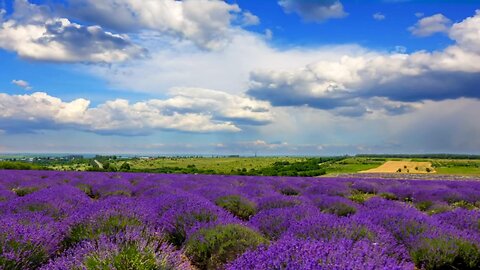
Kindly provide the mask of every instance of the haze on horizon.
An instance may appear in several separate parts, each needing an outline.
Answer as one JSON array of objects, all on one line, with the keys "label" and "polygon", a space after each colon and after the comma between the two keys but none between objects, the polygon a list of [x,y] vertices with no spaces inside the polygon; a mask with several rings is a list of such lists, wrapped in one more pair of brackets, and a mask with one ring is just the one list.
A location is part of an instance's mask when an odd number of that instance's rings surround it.
[{"label": "haze on horizon", "polygon": [[369,1],[327,0],[273,0],[269,1],[171,0],[0,0],[0,153],[119,153],[186,154],[337,155],[363,153],[457,153],[480,154],[480,10],[480,1],[457,1],[373,0]]}]

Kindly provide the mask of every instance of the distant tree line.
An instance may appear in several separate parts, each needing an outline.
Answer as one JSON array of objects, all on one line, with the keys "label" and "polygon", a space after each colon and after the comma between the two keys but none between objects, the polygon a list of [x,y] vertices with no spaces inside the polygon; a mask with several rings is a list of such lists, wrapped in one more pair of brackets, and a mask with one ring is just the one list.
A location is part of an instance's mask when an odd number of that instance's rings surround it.
[{"label": "distant tree line", "polygon": [[290,176],[309,177],[318,176],[326,174],[326,170],[323,163],[339,161],[346,157],[320,157],[318,158],[308,158],[304,161],[294,162],[282,161],[273,163],[271,166],[263,168],[257,169],[245,170],[247,169],[239,169],[232,171],[232,174],[245,175],[277,176]]},{"label": "distant tree line", "polygon": [[213,169],[199,169],[193,164],[189,165],[185,167],[171,166],[156,168],[146,168],[138,169],[132,168],[126,161],[118,168],[112,164],[107,162],[103,163],[103,169],[96,167],[89,170],[95,171],[107,171],[112,172],[116,171],[127,172],[143,172],[152,173],[175,174],[222,174],[239,175],[262,176],[292,176],[309,177],[318,176],[326,174],[324,163],[339,161],[346,157],[321,157],[317,158],[308,158],[305,160],[296,162],[282,161],[276,162],[266,168],[254,169],[239,168],[227,173],[223,171],[217,171]]},{"label": "distant tree line", "polygon": [[0,169],[7,170],[46,170],[47,168],[37,165],[25,162],[11,161],[0,161]]}]

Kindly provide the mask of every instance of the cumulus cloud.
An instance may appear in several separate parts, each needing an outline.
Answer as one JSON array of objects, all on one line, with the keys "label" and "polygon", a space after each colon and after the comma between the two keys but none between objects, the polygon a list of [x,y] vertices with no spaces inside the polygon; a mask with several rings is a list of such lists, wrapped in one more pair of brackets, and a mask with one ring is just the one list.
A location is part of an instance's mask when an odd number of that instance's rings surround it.
[{"label": "cumulus cloud", "polygon": [[319,0],[315,1],[309,0],[280,0],[278,3],[284,10],[287,13],[296,13],[302,17],[306,21],[321,22],[330,19],[338,18],[342,18],[348,15],[344,10],[342,3],[338,0]]},{"label": "cumulus cloud", "polygon": [[381,114],[392,115],[412,112],[420,107],[425,100],[441,100],[465,97],[477,98],[480,94],[475,90],[480,78],[480,55],[477,51],[475,33],[480,25],[477,21],[478,14],[454,25],[448,33],[455,43],[441,51],[419,51],[407,54],[405,48],[400,48],[390,53],[369,50],[355,45],[327,46],[305,49],[299,48],[279,49],[269,46],[263,35],[258,35],[242,30],[234,31],[231,42],[221,51],[206,52],[195,48],[189,43],[174,41],[160,37],[148,36],[144,39],[152,42],[149,48],[162,48],[151,53],[151,58],[130,64],[114,65],[110,67],[96,67],[90,72],[108,80],[113,87],[151,93],[158,93],[177,86],[217,89],[236,94],[246,93],[254,98],[270,102],[274,106],[284,106],[297,107],[309,106],[316,109],[327,110],[336,115],[347,116],[377,115]]},{"label": "cumulus cloud", "polygon": [[429,17],[425,17],[421,19],[413,26],[408,29],[413,35],[421,37],[425,37],[430,36],[437,33],[446,33],[450,30],[451,20],[446,17],[442,14],[436,14]]},{"label": "cumulus cloud", "polygon": [[248,89],[249,75],[252,70],[300,68],[310,63],[315,59],[323,59],[333,61],[346,54],[359,54],[366,51],[355,45],[329,46],[307,50],[296,48],[281,50],[272,47],[267,43],[264,35],[257,34],[238,29],[234,34],[230,43],[222,50],[206,52],[197,48],[189,42],[183,42],[163,36],[149,35],[140,38],[149,44],[146,46],[150,53],[149,58],[126,63],[112,65],[111,67],[101,66],[88,67],[86,71],[108,81],[112,87],[140,92],[155,93],[162,93],[167,89],[175,87],[196,87],[212,89],[219,89],[231,93],[243,93]]},{"label": "cumulus cloud", "polygon": [[33,89],[27,81],[21,80],[12,80],[12,84],[13,84],[26,90],[31,90]]},{"label": "cumulus cloud", "polygon": [[12,16],[0,23],[0,48],[16,52],[20,57],[33,60],[51,61],[58,62],[88,62],[92,63],[103,62],[108,63],[122,61],[141,56],[145,53],[144,49],[132,43],[127,35],[119,35],[104,31],[100,26],[84,26],[71,22],[65,18],[50,17],[44,7],[40,7],[29,3],[25,0],[16,0],[15,5],[15,11]]},{"label": "cumulus cloud", "polygon": [[381,21],[386,19],[386,16],[383,14],[379,12],[378,12],[374,14],[373,15],[373,19],[378,20],[376,21]]},{"label": "cumulus cloud", "polygon": [[260,24],[260,18],[248,11],[243,13],[242,24],[245,26],[249,26],[256,25]]},{"label": "cumulus cloud", "polygon": [[454,99],[463,97],[480,98],[476,85],[480,85],[480,42],[480,11],[476,15],[453,25],[448,35],[455,40],[455,44],[442,51],[430,52],[421,51],[410,54],[370,52],[354,56],[346,54],[335,61],[317,61],[300,68],[283,70],[274,69],[266,70],[258,70],[251,73],[250,87],[249,94],[256,98],[269,101],[275,106],[307,106],[334,111],[339,109],[346,110],[347,114],[356,115],[363,111],[366,115],[373,107],[382,108],[393,113],[409,112],[425,100],[437,100]]},{"label": "cumulus cloud", "polygon": [[259,23],[259,18],[249,12],[242,13],[238,5],[216,0],[186,0],[182,1],[170,0],[149,0],[145,1],[131,0],[107,0],[103,1],[91,0],[69,0],[66,9],[67,14],[88,22],[98,24],[117,31],[130,32],[136,32],[140,29],[148,29],[190,40],[202,48],[212,50],[222,48],[228,42],[230,31],[234,22],[238,21],[242,24],[250,25]]},{"label": "cumulus cloud", "polygon": [[235,132],[240,131],[242,125],[265,125],[273,120],[268,103],[252,100],[243,96],[234,96],[221,92],[205,89],[173,89],[169,99],[153,99],[132,104],[127,100],[119,99],[107,101],[95,107],[90,107],[90,101],[85,99],[78,99],[68,102],[41,92],[37,92],[30,95],[16,95],[0,94],[0,128],[12,132],[32,132],[36,130],[64,128],[78,129],[98,133],[128,135],[142,135],[151,133],[157,130],[172,130],[188,132]]}]

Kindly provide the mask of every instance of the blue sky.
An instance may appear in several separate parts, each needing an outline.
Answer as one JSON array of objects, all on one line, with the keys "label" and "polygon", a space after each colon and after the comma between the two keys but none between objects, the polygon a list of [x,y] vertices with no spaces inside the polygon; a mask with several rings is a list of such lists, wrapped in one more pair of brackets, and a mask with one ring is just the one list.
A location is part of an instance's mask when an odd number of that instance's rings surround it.
[{"label": "blue sky", "polygon": [[267,1],[167,0],[136,1],[132,0],[29,0],[0,0],[0,152],[48,152],[188,154],[258,154],[321,155],[368,153],[480,153],[480,122],[475,121],[480,112],[478,85],[480,80],[480,1],[419,1],[271,0]]}]

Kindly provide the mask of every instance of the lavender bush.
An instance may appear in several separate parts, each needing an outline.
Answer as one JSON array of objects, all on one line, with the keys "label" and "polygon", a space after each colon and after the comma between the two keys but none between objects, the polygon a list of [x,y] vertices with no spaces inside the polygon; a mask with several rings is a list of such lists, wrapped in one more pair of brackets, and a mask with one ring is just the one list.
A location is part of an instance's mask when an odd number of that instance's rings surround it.
[{"label": "lavender bush", "polygon": [[190,175],[33,171],[0,171],[0,269],[225,269],[480,269],[480,182],[473,181],[364,179],[261,177]]}]

